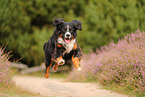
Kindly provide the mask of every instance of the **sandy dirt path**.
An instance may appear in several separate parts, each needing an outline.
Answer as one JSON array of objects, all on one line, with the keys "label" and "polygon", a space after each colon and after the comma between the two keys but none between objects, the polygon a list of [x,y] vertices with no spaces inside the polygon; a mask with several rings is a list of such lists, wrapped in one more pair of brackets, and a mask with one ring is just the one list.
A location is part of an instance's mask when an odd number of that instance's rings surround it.
[{"label": "sandy dirt path", "polygon": [[63,80],[65,79],[57,79],[51,78],[47,79],[40,77],[21,76],[16,76],[15,75],[14,80],[16,83],[16,85],[22,87],[22,88],[32,92],[37,93],[43,96],[50,97],[128,97],[125,95],[116,93],[106,90],[100,88],[102,87],[98,84],[92,83],[83,83],[67,82]]}]

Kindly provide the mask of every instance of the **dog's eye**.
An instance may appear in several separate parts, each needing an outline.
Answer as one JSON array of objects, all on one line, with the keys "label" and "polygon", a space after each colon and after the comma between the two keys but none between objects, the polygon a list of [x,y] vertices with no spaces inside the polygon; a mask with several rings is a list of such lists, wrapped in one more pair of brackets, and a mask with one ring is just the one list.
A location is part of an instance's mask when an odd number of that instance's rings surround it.
[{"label": "dog's eye", "polygon": [[62,30],[65,31],[66,31],[66,27]]},{"label": "dog's eye", "polygon": [[72,32],[72,28],[70,28],[71,33]]},{"label": "dog's eye", "polygon": [[65,29],[64,27],[63,31],[67,30]]}]

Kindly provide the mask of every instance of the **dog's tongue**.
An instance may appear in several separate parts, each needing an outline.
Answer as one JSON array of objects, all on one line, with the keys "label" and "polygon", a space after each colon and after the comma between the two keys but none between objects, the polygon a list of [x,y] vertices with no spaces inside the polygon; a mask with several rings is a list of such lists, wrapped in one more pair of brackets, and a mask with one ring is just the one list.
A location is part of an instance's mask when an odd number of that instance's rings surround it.
[{"label": "dog's tongue", "polygon": [[70,42],[70,39],[65,39],[65,42],[68,43]]}]

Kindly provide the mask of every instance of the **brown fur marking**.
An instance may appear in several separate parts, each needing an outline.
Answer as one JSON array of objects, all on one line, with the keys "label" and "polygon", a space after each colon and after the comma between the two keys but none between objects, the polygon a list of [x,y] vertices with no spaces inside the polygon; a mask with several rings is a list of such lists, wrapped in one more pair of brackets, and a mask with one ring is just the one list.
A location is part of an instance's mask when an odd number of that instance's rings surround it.
[{"label": "brown fur marking", "polygon": [[78,49],[77,48],[77,43],[75,43],[73,49],[74,50]]},{"label": "brown fur marking", "polygon": [[63,46],[60,44],[56,44],[58,45],[56,46],[61,48]]},{"label": "brown fur marking", "polygon": [[58,67],[58,66],[57,62],[53,67],[54,72],[56,72]]}]

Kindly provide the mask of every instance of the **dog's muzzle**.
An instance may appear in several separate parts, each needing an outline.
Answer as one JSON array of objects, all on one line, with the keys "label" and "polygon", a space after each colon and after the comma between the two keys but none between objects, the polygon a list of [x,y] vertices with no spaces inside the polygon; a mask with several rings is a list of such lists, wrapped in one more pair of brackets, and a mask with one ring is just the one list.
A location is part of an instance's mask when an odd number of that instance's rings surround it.
[{"label": "dog's muzzle", "polygon": [[66,33],[65,34],[65,42],[68,43],[69,43],[71,38],[71,34],[68,32]]}]

